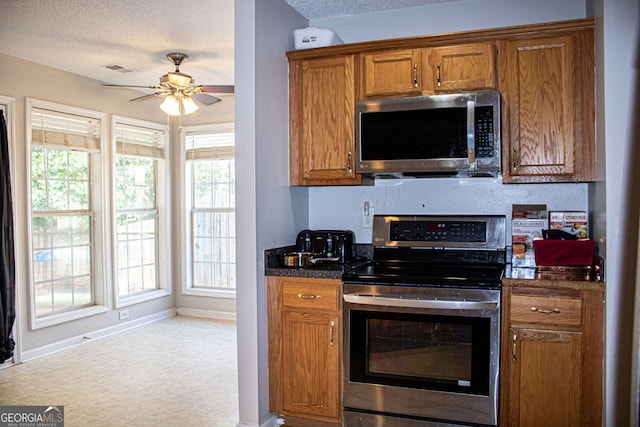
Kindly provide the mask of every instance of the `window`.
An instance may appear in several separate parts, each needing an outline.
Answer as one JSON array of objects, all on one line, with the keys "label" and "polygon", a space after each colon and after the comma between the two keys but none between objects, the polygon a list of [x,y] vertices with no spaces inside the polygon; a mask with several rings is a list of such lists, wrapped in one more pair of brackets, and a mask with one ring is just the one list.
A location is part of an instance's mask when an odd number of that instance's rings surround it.
[{"label": "window", "polygon": [[167,259],[166,241],[167,217],[164,211],[166,186],[165,159],[168,131],[165,126],[119,117],[115,117],[113,131],[115,143],[114,164],[114,262],[117,302],[118,306],[168,294],[168,275],[167,262],[159,262]]},{"label": "window", "polygon": [[185,290],[187,294],[235,297],[236,280],[235,265],[235,247],[236,243],[235,222],[235,139],[233,125],[218,125],[214,126],[185,128],[183,132],[185,167],[185,221],[188,271]]},{"label": "window", "polygon": [[29,167],[31,179],[30,198],[30,246],[32,327],[36,328],[91,314],[104,309],[104,279],[101,274],[103,264],[100,244],[102,240],[101,189],[101,151],[103,114],[34,100],[27,100],[28,136],[30,146]]}]

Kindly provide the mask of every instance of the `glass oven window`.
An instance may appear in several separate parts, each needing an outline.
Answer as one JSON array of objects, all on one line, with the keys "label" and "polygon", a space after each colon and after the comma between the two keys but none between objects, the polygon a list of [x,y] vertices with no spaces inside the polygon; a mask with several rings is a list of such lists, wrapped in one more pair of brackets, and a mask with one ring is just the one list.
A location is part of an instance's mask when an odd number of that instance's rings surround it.
[{"label": "glass oven window", "polygon": [[489,391],[490,347],[490,319],[486,318],[398,313],[387,313],[364,311],[350,311],[350,318],[350,376],[352,381],[425,389],[488,395]]}]

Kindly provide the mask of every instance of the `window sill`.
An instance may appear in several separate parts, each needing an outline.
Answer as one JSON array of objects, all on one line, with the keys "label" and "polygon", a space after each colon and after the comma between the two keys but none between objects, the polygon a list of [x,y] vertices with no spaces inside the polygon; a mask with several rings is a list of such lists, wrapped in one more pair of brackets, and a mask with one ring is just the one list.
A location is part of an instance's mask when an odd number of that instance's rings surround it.
[{"label": "window sill", "polygon": [[210,289],[212,290],[202,289],[196,289],[191,288],[187,289],[183,289],[183,295],[195,296],[210,297],[214,298],[235,299],[236,297],[236,291],[234,290]]},{"label": "window sill", "polygon": [[31,322],[31,328],[35,330],[52,326],[102,313],[109,311],[107,307],[100,305],[93,306],[66,312],[52,315],[41,318],[37,318]]},{"label": "window sill", "polygon": [[124,297],[118,297],[116,304],[116,308],[120,308],[125,307],[160,298],[168,296],[172,293],[168,290],[162,289],[160,290],[150,291],[135,295]]}]

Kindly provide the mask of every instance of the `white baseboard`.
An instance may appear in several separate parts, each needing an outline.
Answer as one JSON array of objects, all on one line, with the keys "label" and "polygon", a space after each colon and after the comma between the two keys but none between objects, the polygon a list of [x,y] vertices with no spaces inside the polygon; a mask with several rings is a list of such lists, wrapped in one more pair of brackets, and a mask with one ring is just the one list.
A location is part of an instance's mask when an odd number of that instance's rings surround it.
[{"label": "white baseboard", "polygon": [[78,346],[86,342],[102,338],[134,328],[167,318],[172,317],[176,315],[176,309],[171,309],[156,313],[151,315],[133,320],[122,322],[110,327],[86,333],[47,345],[23,352],[21,360],[24,362],[55,353]]},{"label": "white baseboard", "polygon": [[266,421],[259,425],[257,424],[251,424],[244,422],[238,422],[235,427],[276,427],[281,425],[281,423],[278,423],[279,418],[274,414],[272,414]]},{"label": "white baseboard", "polygon": [[180,315],[195,317],[215,319],[224,320],[231,320],[236,321],[236,313],[234,312],[221,311],[209,310],[195,309],[191,308],[177,307],[177,314]]}]

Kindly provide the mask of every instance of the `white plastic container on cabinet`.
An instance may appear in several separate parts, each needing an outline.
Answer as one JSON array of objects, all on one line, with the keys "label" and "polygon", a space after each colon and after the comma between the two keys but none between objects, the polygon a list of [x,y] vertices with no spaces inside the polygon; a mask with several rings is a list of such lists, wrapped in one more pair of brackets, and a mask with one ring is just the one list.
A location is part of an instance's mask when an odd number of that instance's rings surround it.
[{"label": "white plastic container on cabinet", "polygon": [[312,27],[308,27],[306,28],[294,30],[294,46],[296,50],[330,46],[340,44],[344,44],[342,40],[334,31],[327,29],[323,29]]}]

